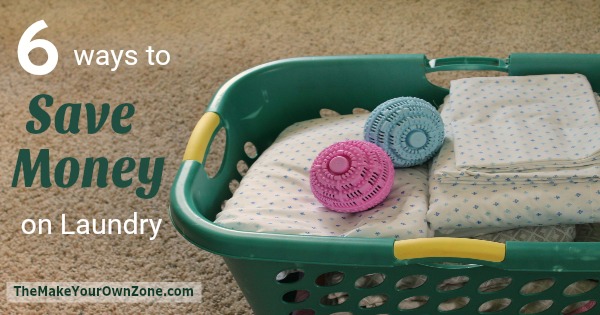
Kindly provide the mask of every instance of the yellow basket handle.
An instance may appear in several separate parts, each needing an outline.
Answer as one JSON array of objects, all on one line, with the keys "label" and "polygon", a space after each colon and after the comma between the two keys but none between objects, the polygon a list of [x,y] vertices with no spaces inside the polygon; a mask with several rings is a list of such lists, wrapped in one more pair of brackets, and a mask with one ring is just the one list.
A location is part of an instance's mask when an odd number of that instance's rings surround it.
[{"label": "yellow basket handle", "polygon": [[394,243],[394,256],[398,259],[403,260],[421,258],[466,258],[494,262],[501,262],[505,259],[506,249],[505,244],[494,242],[481,240],[461,238],[437,237],[435,238],[426,238],[396,241]]},{"label": "yellow basket handle", "polygon": [[213,136],[220,123],[220,118],[218,114],[213,112],[206,112],[197,123],[188,141],[183,160],[194,160],[202,164],[206,155],[208,147]]}]

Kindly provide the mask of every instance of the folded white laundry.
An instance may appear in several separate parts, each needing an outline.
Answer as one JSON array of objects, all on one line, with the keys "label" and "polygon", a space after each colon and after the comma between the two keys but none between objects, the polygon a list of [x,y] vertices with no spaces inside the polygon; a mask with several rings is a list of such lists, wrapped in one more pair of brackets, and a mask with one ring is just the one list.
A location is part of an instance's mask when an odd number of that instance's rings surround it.
[{"label": "folded white laundry", "polygon": [[600,111],[597,99],[585,77],[579,74],[514,77],[460,79],[452,82],[450,95],[446,99],[442,116],[446,124],[446,132],[453,135],[447,138],[441,154],[449,157],[432,175],[442,183],[477,184],[526,184],[595,183],[600,180],[600,136]]},{"label": "folded white laundry", "polygon": [[579,74],[558,74],[515,77],[469,78],[452,81],[448,107],[455,138],[456,164],[461,169],[491,173],[518,172],[538,172],[547,170],[572,169],[580,169],[587,166],[597,166],[600,155],[600,113],[591,87],[586,77]]},{"label": "folded white laundry", "polygon": [[[430,170],[430,202],[427,218],[432,229],[443,234],[486,228],[503,229],[531,226],[589,223],[600,221],[600,185],[597,166],[579,169],[565,169],[550,171],[536,171],[508,172],[500,174],[461,169],[457,167],[457,157],[459,153],[455,152],[455,136],[451,123],[457,114],[457,105],[449,107],[451,94],[441,108],[441,114],[446,126],[444,143],[437,157],[433,160]],[[485,106],[485,102],[478,105]]]}]

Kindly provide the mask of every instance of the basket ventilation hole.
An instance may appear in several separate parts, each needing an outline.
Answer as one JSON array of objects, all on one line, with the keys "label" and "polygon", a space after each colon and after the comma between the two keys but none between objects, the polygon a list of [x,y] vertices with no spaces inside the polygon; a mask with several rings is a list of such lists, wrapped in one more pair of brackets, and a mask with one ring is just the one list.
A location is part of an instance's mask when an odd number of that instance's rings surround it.
[{"label": "basket ventilation hole", "polygon": [[213,178],[219,171],[223,164],[224,153],[226,145],[226,132],[225,128],[220,128],[214,137],[212,141],[208,150],[208,153],[204,162],[204,169],[207,174],[208,178]]},{"label": "basket ventilation hole", "polygon": [[419,308],[425,305],[429,300],[429,296],[412,296],[401,301],[398,306],[399,310],[411,310]]},{"label": "basket ventilation hole", "polygon": [[507,298],[502,298],[500,299],[496,299],[488,301],[482,304],[478,309],[479,313],[484,314],[495,313],[503,310],[509,306],[510,306],[512,300]]},{"label": "basket ventilation hole", "polygon": [[329,314],[331,315],[353,315],[353,313],[349,312],[336,312],[334,313]]},{"label": "basket ventilation hole", "polygon": [[547,278],[545,279],[540,279],[533,281],[529,282],[522,287],[520,291],[521,295],[531,295],[540,293],[549,289],[555,284],[555,280],[551,278]]},{"label": "basket ventilation hole", "polygon": [[371,295],[361,299],[359,303],[359,307],[364,309],[373,308],[379,307],[387,302],[388,298],[386,295]]},{"label": "basket ventilation hole", "polygon": [[520,309],[520,313],[518,314],[537,314],[543,312],[548,309],[552,306],[553,302],[552,300],[539,300],[527,304]]},{"label": "basket ventilation hole", "polygon": [[316,314],[314,310],[310,309],[302,309],[300,310],[296,310],[289,313],[289,315],[314,315]]},{"label": "basket ventilation hole", "polygon": [[289,270],[284,270],[280,272],[276,275],[275,280],[280,283],[292,283],[296,282],[300,280],[304,277],[304,271],[299,269],[287,269]]},{"label": "basket ventilation hole", "polygon": [[385,279],[385,275],[381,273],[374,273],[372,274],[367,274],[363,276],[362,276],[355,281],[355,287],[359,289],[364,289],[373,288],[378,286],[382,283],[383,283]]},{"label": "basket ventilation hole", "polygon": [[320,110],[319,113],[322,118],[327,117],[332,117],[339,116],[341,115],[337,112],[333,110],[325,108],[324,108]]},{"label": "basket ventilation hole", "polygon": [[366,109],[362,108],[353,108],[352,113],[355,114],[366,114],[370,113],[370,111]]},{"label": "basket ventilation hole", "polygon": [[294,290],[286,293],[282,296],[282,300],[286,302],[293,303],[297,303],[302,302],[309,298],[310,294],[310,292],[305,290]]},{"label": "basket ventilation hole", "polygon": [[232,179],[229,184],[229,188],[232,194],[235,193],[235,192],[239,186],[239,181],[235,179]]},{"label": "basket ventilation hole", "polygon": [[597,303],[595,300],[585,300],[587,301],[583,301],[571,304],[563,309],[561,313],[561,314],[568,315],[574,315],[587,313],[595,307]]},{"label": "basket ventilation hole", "polygon": [[491,279],[482,283],[477,290],[481,293],[490,293],[500,291],[504,289],[509,286],[512,282],[512,278],[508,277],[504,277],[500,278],[497,278]]},{"label": "basket ventilation hole", "polygon": [[439,304],[438,309],[441,312],[445,312],[457,310],[462,308],[466,306],[470,302],[470,298],[468,297],[456,297],[447,300]]},{"label": "basket ventilation hole", "polygon": [[444,280],[436,286],[437,290],[441,292],[448,291],[456,290],[461,288],[465,286],[469,281],[469,277],[465,276],[459,276],[450,278]]},{"label": "basket ventilation hole", "polygon": [[253,159],[257,157],[258,153],[256,146],[251,142],[246,142],[244,145],[244,151],[245,153],[248,157]]},{"label": "basket ventilation hole", "polygon": [[419,287],[423,285],[427,280],[427,276],[425,275],[411,275],[403,278],[399,280],[396,284],[396,289],[399,290],[403,290],[414,289]]},{"label": "basket ventilation hole", "polygon": [[241,176],[245,176],[246,175],[249,168],[247,163],[243,160],[239,160],[237,164],[237,168],[238,172]]},{"label": "basket ventilation hole", "polygon": [[344,277],[344,273],[336,271],[332,271],[334,272],[330,272],[324,273],[318,276],[315,281],[315,284],[319,286],[331,286],[336,285],[343,281]]},{"label": "basket ventilation hole", "polygon": [[563,292],[565,296],[573,296],[585,293],[590,291],[594,289],[598,286],[598,280],[592,279],[585,279],[587,280],[583,280],[577,281],[567,286]]},{"label": "basket ventilation hole", "polygon": [[349,294],[346,292],[334,292],[323,296],[320,300],[320,304],[327,306],[333,306],[342,304],[346,302],[349,298]]}]

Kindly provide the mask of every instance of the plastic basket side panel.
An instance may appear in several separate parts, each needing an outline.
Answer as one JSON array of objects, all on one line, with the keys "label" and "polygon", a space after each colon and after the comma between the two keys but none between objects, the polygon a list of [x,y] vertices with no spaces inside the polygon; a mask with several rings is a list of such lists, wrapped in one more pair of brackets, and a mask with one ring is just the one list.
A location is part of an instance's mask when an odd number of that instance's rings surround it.
[{"label": "plastic basket side panel", "polygon": [[[561,273],[554,272],[506,271],[486,266],[438,264],[424,265],[418,264],[390,267],[341,266],[322,264],[299,264],[225,259],[238,284],[257,315],[324,314],[334,314],[339,312],[349,314],[444,314],[452,310],[462,314],[518,314],[524,310],[538,314],[560,314],[563,309],[580,302],[591,301],[597,302],[600,289],[596,286],[600,273],[575,272]],[[574,285],[586,288],[585,292],[573,291]]]},{"label": "plastic basket side panel", "polygon": [[600,91],[600,54],[560,54],[562,53],[550,54],[518,53],[510,55],[509,75],[533,75],[550,74],[579,73],[585,75],[592,86],[593,90],[597,92]]}]

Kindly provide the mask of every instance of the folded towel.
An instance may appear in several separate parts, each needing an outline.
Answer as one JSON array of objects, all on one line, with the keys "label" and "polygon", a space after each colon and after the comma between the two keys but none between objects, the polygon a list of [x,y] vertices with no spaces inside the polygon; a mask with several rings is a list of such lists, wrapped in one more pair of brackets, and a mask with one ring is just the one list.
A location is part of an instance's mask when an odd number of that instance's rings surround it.
[{"label": "folded towel", "polygon": [[600,112],[591,87],[585,76],[578,74],[562,74],[515,77],[470,78],[453,81],[451,85],[449,106],[455,138],[456,161],[457,167],[466,170],[493,173],[555,170],[566,169],[578,169],[588,166],[597,166],[600,152]]}]

